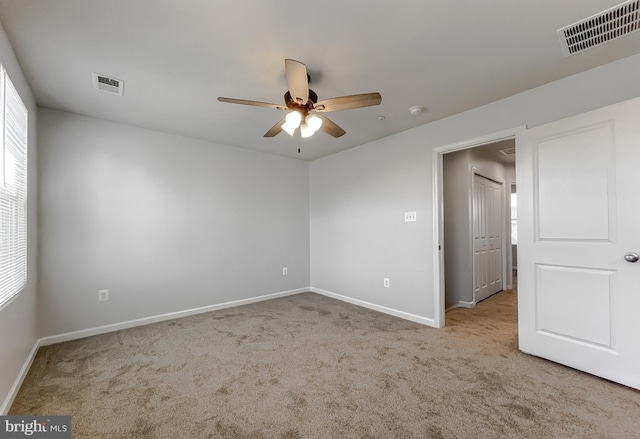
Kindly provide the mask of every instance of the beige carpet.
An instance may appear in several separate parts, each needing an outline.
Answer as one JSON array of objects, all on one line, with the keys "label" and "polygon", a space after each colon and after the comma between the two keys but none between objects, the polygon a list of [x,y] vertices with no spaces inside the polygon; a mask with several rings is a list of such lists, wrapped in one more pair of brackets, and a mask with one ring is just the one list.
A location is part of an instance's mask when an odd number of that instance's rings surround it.
[{"label": "beige carpet", "polygon": [[14,415],[72,415],[74,438],[640,438],[640,392],[518,352],[515,293],[503,292],[484,301],[475,309],[458,309],[447,313],[447,328],[436,330],[311,293],[307,293],[98,336],[41,348],[10,413]]}]

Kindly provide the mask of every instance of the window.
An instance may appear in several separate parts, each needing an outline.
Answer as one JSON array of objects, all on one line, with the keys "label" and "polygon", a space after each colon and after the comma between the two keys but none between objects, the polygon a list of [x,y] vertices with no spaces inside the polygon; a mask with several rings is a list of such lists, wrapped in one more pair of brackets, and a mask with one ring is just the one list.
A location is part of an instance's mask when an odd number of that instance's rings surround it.
[{"label": "window", "polygon": [[517,245],[517,197],[513,186],[510,200],[511,212],[511,245]]},{"label": "window", "polygon": [[0,125],[2,129],[0,151],[0,307],[7,303],[25,287],[27,278],[27,117],[27,110],[10,80],[4,68],[0,65]]}]

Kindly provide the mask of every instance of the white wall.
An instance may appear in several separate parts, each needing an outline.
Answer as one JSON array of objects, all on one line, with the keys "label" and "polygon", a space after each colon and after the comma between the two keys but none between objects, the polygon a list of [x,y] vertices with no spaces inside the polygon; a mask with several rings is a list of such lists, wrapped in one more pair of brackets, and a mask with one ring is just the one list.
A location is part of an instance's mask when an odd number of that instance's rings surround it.
[{"label": "white wall", "polygon": [[[40,163],[40,306],[44,335],[57,334],[297,289],[309,287],[308,163],[300,161],[137,128],[47,109],[39,109]],[[98,303],[97,292],[101,289],[110,289],[110,300]],[[288,276],[281,275],[284,266],[290,271]]]},{"label": "white wall", "polygon": [[28,227],[28,278],[26,288],[16,298],[0,311],[0,414],[4,414],[8,408],[6,398],[10,391],[38,336],[38,326],[36,306],[37,268],[36,270],[38,245],[37,238],[37,132],[37,108],[30,88],[16,59],[12,48],[4,30],[0,24],[0,61],[7,71],[11,80],[27,108],[29,129],[28,134],[28,215],[27,221]]},{"label": "white wall", "polygon": [[[446,308],[456,305],[460,302],[470,303],[474,301],[473,294],[473,253],[472,238],[470,232],[470,222],[471,216],[470,205],[473,169],[479,170],[484,176],[494,177],[504,182],[503,189],[508,186],[505,166],[480,147],[445,154],[443,160],[444,241],[443,247],[445,266],[445,303]],[[506,216],[506,201],[504,208]]]},{"label": "white wall", "polygon": [[[314,289],[341,295],[364,304],[379,306],[429,319],[434,319],[433,202],[432,149],[525,125],[535,126],[632,98],[640,96],[640,56],[634,56],[447,118],[312,162],[310,168],[311,282]],[[403,211],[417,211],[418,223],[404,223]],[[382,277],[391,278],[391,289],[383,288]]]}]

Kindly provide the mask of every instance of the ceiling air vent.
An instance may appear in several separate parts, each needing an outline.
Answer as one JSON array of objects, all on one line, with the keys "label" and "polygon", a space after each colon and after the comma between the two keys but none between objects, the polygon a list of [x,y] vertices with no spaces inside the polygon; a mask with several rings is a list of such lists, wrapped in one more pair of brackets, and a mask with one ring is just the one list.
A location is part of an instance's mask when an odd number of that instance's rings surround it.
[{"label": "ceiling air vent", "polygon": [[92,73],[93,79],[93,87],[97,90],[104,91],[109,93],[118,95],[123,96],[123,91],[124,81],[117,79],[105,76],[94,72]]},{"label": "ceiling air vent", "polygon": [[557,31],[564,57],[567,57],[590,48],[621,37],[636,31],[640,29],[640,0],[631,0],[568,26],[560,29]]},{"label": "ceiling air vent", "polygon": [[510,147],[512,148],[501,149],[499,152],[504,155],[507,156],[514,156],[516,153],[516,151],[515,147]]}]

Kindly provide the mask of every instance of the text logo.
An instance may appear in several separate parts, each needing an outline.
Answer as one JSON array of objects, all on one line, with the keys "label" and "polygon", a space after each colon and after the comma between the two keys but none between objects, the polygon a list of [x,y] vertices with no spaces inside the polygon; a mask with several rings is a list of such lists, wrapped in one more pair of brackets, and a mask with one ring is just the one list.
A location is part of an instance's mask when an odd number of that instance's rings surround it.
[{"label": "text logo", "polygon": [[0,416],[0,439],[32,438],[35,439],[71,439],[71,416]]}]

